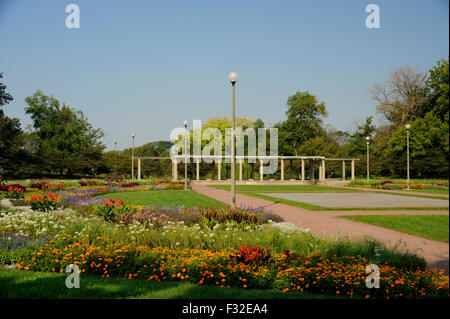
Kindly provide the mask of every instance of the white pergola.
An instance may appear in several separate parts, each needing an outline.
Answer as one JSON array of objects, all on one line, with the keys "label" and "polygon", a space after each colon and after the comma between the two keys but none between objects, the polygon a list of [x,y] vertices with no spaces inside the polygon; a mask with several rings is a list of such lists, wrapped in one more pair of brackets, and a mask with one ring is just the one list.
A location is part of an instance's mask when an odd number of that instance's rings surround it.
[{"label": "white pergola", "polygon": [[[291,165],[293,160],[297,160],[301,161],[301,172],[299,177],[301,181],[306,180],[305,171],[305,161],[309,161],[309,179],[311,180],[315,179],[314,175],[315,163],[319,163],[319,181],[326,181],[326,161],[342,161],[342,179],[346,180],[346,162],[351,162],[351,180],[355,180],[355,161],[360,160],[357,158],[327,158],[323,156],[235,156],[236,160],[239,165],[239,181],[243,181],[243,162],[251,160],[252,163],[259,161],[260,165],[260,181],[264,180],[263,168],[265,163],[275,159],[280,162],[280,181],[285,181],[285,161],[290,161]],[[221,181],[221,165],[223,162],[227,163],[231,163],[231,156],[204,156],[182,155],[177,155],[170,157],[134,157],[138,160],[137,171],[138,180],[141,180],[141,159],[166,160],[172,160],[172,180],[174,181],[178,180],[178,163],[184,162],[188,158],[188,162],[196,163],[196,181],[200,181],[200,164],[203,158],[218,164],[217,165],[218,171],[216,180]]]}]

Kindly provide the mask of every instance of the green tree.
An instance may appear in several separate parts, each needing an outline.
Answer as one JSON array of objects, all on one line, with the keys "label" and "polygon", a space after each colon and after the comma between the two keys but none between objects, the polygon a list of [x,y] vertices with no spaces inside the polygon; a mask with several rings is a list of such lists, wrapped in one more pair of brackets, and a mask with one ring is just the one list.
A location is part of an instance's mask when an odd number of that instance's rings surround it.
[{"label": "green tree", "polygon": [[323,124],[323,118],[328,115],[324,103],[319,101],[317,97],[307,92],[298,92],[289,97],[286,104],[288,108],[286,112],[286,120],[276,125],[278,129],[279,139],[279,152],[283,155],[299,155],[301,146],[310,139],[313,138],[324,135],[325,131],[322,126]]},{"label": "green tree", "polygon": [[449,101],[449,61],[444,59],[438,61],[436,66],[429,70],[430,75],[427,83],[430,88],[431,92],[430,96],[431,96],[430,104],[433,106],[433,111],[436,116],[444,122],[446,118],[448,123]]},{"label": "green tree", "polygon": [[356,157],[361,155],[366,154],[366,136],[372,137],[376,131],[376,127],[373,123],[373,116],[368,116],[362,125],[359,125],[354,133],[350,137],[348,147],[349,152],[350,156]]},{"label": "green tree", "polygon": [[[61,106],[58,100],[52,96],[45,96],[42,91],[38,90],[31,96],[24,99],[29,106],[24,110],[32,117],[34,130],[33,134],[38,150],[40,156],[46,158],[49,170],[58,169],[61,175],[65,169],[68,175],[79,171],[79,165],[75,163],[81,156],[85,157],[89,153],[93,158],[98,158],[98,154],[94,156],[94,151],[99,152],[105,148],[100,139],[105,135],[101,129],[94,129],[82,112],[64,104]],[[88,169],[93,169],[96,164]]]},{"label": "green tree", "polygon": [[[2,109],[0,109],[0,181],[4,179],[16,176],[16,173],[20,166],[24,164],[23,161],[25,158],[25,152],[22,148],[23,144],[23,134],[19,119],[15,118],[10,118],[5,115]],[[6,85],[0,81],[0,108],[14,99],[10,94],[6,92]],[[0,79],[3,79],[3,73],[0,72]]]}]

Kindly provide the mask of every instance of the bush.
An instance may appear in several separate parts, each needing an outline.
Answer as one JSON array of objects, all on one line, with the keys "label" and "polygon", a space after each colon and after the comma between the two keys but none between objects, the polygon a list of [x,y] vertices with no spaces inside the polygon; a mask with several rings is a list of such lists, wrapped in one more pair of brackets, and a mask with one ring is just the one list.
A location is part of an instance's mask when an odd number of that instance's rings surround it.
[{"label": "bush", "polygon": [[24,197],[24,189],[19,187],[11,186],[9,186],[6,196],[9,199],[23,199]]},{"label": "bush", "polygon": [[41,178],[43,179],[32,180],[30,181],[29,186],[32,188],[36,188],[41,190],[43,185],[51,183],[50,182],[50,180],[46,178]]},{"label": "bush", "polygon": [[131,183],[125,184],[123,183],[120,185],[124,188],[135,187],[139,186],[139,184],[135,182]]},{"label": "bush", "polygon": [[96,186],[100,185],[99,181],[98,181],[94,179],[80,179],[79,182],[80,186]]},{"label": "bush", "polygon": [[15,189],[20,189],[24,192],[26,191],[26,187],[20,184],[13,184],[9,185],[0,185],[0,191],[8,192],[10,187],[17,188]]},{"label": "bush", "polygon": [[40,211],[45,212],[51,211],[57,208],[58,204],[58,195],[50,192],[46,193],[43,194],[45,195],[38,194],[31,197],[30,202],[32,210],[36,210]]}]

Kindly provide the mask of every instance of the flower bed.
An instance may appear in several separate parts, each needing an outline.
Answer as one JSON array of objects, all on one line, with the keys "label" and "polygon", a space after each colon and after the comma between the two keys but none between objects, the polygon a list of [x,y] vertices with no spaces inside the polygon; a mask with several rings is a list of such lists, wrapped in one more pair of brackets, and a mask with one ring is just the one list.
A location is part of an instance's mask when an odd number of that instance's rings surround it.
[{"label": "flower bed", "polygon": [[273,254],[263,263],[245,263],[239,261],[242,256],[240,252],[234,249],[218,251],[189,249],[170,249],[166,247],[154,247],[131,245],[124,245],[99,237],[94,244],[72,237],[64,237],[60,240],[51,242],[34,251],[25,250],[16,266],[22,270],[62,272],[68,264],[77,264],[80,268],[80,272],[93,274],[104,277],[118,276],[133,279],[190,281],[199,284],[217,285],[223,287],[259,288],[264,289],[273,288],[285,291],[306,291],[315,293],[332,294],[354,298],[398,298],[449,297],[449,277],[431,270],[403,270],[385,264],[380,266],[380,289],[368,289],[365,285],[367,274],[364,270],[369,263],[368,259],[353,257],[337,257],[325,258],[315,252],[303,258],[290,253],[280,254]]}]

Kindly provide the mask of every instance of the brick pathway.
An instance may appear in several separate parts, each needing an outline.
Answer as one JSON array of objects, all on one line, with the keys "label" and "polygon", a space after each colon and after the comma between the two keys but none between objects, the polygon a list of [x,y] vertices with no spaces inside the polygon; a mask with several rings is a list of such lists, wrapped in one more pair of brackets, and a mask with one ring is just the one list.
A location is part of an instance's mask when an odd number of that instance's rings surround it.
[{"label": "brick pathway", "polygon": [[[304,209],[283,204],[253,197],[238,193],[236,197],[237,206],[242,207],[266,207],[283,218],[286,221],[295,224],[299,227],[309,229],[311,233],[317,236],[330,237],[341,235],[347,236],[350,238],[359,238],[367,235],[385,243],[390,246],[400,243],[403,247],[424,257],[430,268],[444,269],[448,275],[449,271],[449,244],[419,237],[372,225],[352,221],[336,217],[342,215],[388,214],[444,214],[448,215],[448,211],[368,211],[309,211]],[[231,199],[230,192],[202,185],[193,185],[192,188],[197,192],[225,203],[229,203]]]}]

